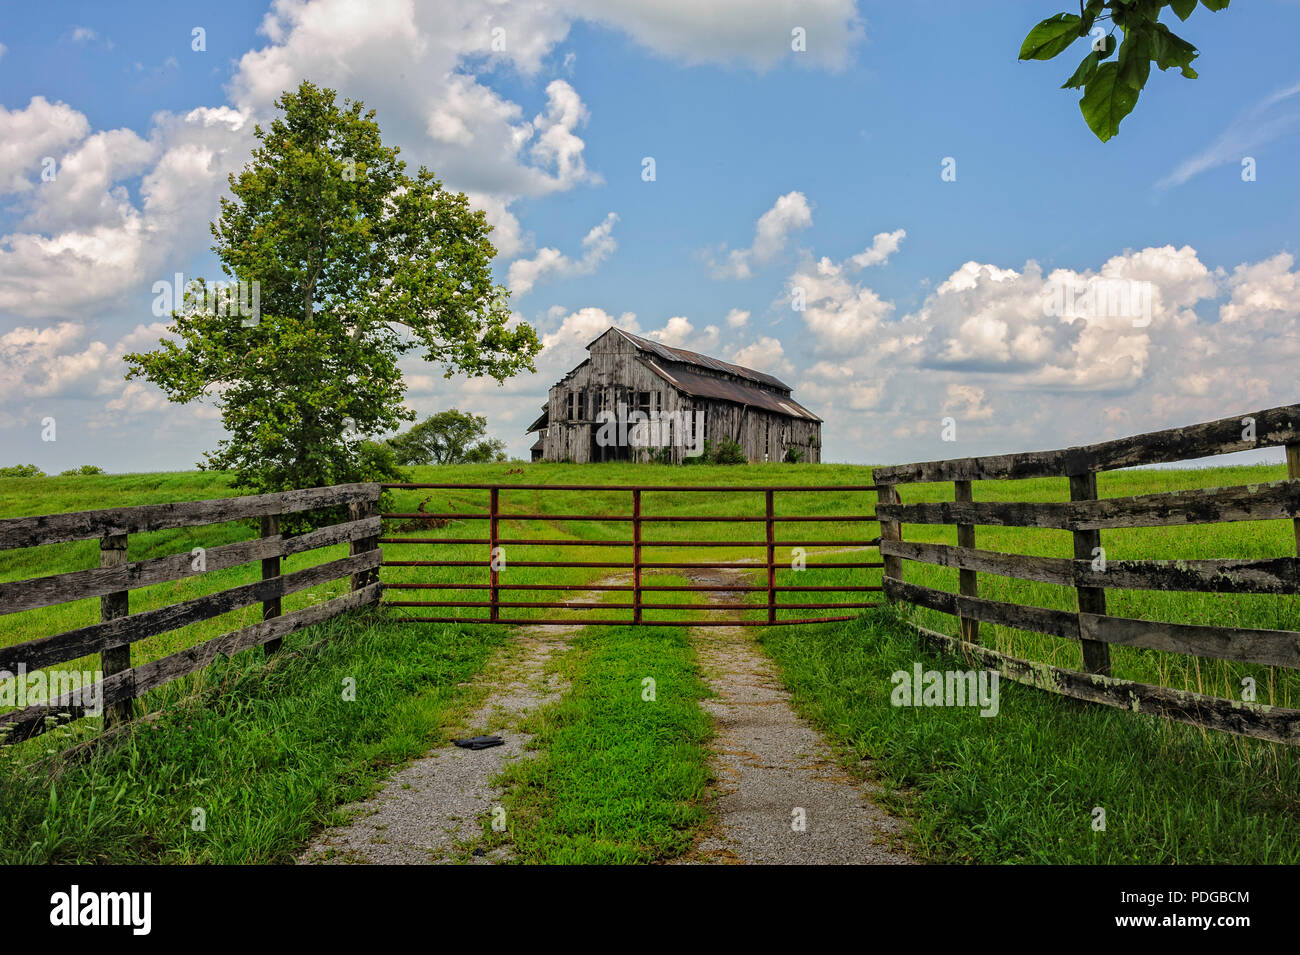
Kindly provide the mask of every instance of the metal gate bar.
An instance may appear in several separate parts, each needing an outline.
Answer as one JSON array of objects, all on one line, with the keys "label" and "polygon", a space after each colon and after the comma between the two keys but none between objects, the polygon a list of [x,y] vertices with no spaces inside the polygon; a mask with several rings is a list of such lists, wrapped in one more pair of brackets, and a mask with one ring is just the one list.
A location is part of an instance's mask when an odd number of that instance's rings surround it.
[{"label": "metal gate bar", "polygon": [[[881,592],[882,585],[777,585],[775,550],[784,547],[879,547],[880,538],[850,537],[832,540],[777,540],[774,529],[778,523],[862,523],[876,521],[875,513],[779,516],[775,513],[774,495],[779,492],[820,493],[875,492],[877,485],[810,486],[563,485],[513,485],[434,483],[383,484],[383,488],[397,490],[488,490],[490,507],[484,512],[384,512],[381,518],[413,520],[481,520],[489,522],[488,537],[381,537],[378,544],[487,546],[489,555],[487,560],[384,560],[382,567],[488,567],[488,583],[412,582],[384,582],[384,590],[488,591],[488,600],[384,600],[385,606],[469,609],[488,609],[487,617],[435,616],[404,617],[409,622],[529,625],[690,626],[778,626],[853,620],[855,615],[776,618],[777,611],[827,609],[860,610],[880,605],[876,602],[781,603],[777,594],[792,592]],[[507,567],[570,568],[606,568],[632,571],[631,584],[503,584],[492,557],[501,546],[576,546],[631,548],[631,560],[548,561],[544,560],[510,560]],[[552,514],[503,511],[499,503],[501,491],[631,492],[631,514]],[[641,493],[648,492],[763,493],[764,515],[643,515]],[[632,532],[628,539],[511,538],[499,536],[500,521],[628,521]],[[672,522],[717,523],[763,523],[766,536],[761,540],[644,540],[642,524]],[[659,585],[642,583],[643,569],[740,569],[766,573],[766,584],[711,584]],[[683,547],[764,548],[764,560],[702,561],[644,560],[645,549]],[[765,603],[720,606],[706,603],[646,603],[642,596],[648,592],[712,592],[716,591],[766,593]],[[501,590],[532,591],[611,591],[631,594],[631,602],[604,603],[581,601],[514,601],[501,599]],[[632,619],[542,619],[501,617],[501,609],[632,610]],[[766,612],[766,620],[723,619],[681,621],[645,620],[644,610]],[[883,561],[805,562],[801,566],[812,569],[883,569]]]}]

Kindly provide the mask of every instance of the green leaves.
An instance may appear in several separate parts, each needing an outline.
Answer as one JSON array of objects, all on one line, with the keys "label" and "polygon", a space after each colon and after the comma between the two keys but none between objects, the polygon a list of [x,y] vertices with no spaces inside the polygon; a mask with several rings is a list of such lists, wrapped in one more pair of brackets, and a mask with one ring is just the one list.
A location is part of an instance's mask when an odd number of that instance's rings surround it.
[{"label": "green leaves", "polygon": [[1117,81],[1137,93],[1143,89],[1149,75],[1151,38],[1143,34],[1135,32],[1128,34],[1119,49]]},{"label": "green leaves", "polygon": [[1032,29],[1022,44],[1019,56],[1020,60],[1038,59],[1043,60],[1051,59],[1067,48],[1080,34],[1079,29],[1082,21],[1078,15],[1062,13],[1042,21]]},{"label": "green leaves", "polygon": [[1092,76],[1097,68],[1101,56],[1096,50],[1086,55],[1073,75],[1060,88],[1082,88]]},{"label": "green leaves", "polygon": [[1079,105],[1085,120],[1096,136],[1105,143],[1118,132],[1119,123],[1135,107],[1139,92],[1120,80],[1120,66],[1114,62],[1107,62],[1098,67],[1088,82]]},{"label": "green leaves", "polygon": [[1198,51],[1192,44],[1175,35],[1162,24],[1158,24],[1152,36],[1155,61],[1162,71],[1172,67],[1179,67],[1184,77],[1195,79],[1198,75],[1191,65],[1192,61],[1198,56]]},{"label": "green leaves", "polygon": [[[1185,22],[1197,6],[1197,0],[1090,0],[1081,7],[1081,15],[1061,13],[1040,22],[1026,36],[1019,53],[1019,60],[1049,60],[1064,52],[1076,39],[1092,37],[1092,49],[1060,88],[1085,90],[1079,107],[1089,127],[1104,143],[1118,133],[1120,123],[1135,107],[1139,96],[1149,78],[1152,61],[1163,71],[1176,67],[1186,79],[1199,77],[1192,65],[1199,53],[1195,45],[1173,33],[1159,18],[1164,6],[1170,7],[1178,18]],[[1201,4],[1211,11],[1223,10],[1231,0],[1201,0]],[[1096,22],[1110,19],[1112,31],[1106,35]],[[1116,62],[1105,62],[1118,49]],[[1116,39],[1115,31],[1122,33],[1122,41]]]}]

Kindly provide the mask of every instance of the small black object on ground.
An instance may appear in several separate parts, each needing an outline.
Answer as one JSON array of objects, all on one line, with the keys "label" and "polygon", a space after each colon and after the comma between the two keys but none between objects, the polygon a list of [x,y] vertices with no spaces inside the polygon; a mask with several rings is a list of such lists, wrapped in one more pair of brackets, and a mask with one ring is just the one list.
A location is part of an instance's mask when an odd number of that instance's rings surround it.
[{"label": "small black object on ground", "polygon": [[484,749],[504,744],[503,737],[492,735],[480,735],[464,739],[454,739],[455,746],[476,750]]}]

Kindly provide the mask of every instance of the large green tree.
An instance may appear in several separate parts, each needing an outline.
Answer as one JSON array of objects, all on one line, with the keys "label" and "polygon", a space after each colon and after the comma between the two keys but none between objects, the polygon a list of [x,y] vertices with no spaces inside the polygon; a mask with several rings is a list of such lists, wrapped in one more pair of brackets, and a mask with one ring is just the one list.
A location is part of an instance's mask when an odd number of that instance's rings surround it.
[{"label": "large green tree", "polygon": [[235,309],[204,308],[211,300],[201,288],[190,289],[172,316],[171,333],[154,351],[126,355],[130,377],[145,377],[178,403],[210,398],[219,406],[227,435],[201,466],[233,471],[237,487],[269,491],[381,478],[368,436],[390,432],[416,416],[404,406],[399,357],[416,350],[452,374],[504,379],[532,366],[541,343],[530,325],[510,323],[505,289],[492,282],[490,226],[463,194],[448,192],[425,166],[411,177],[396,148],[384,146],[374,112],[351,100],[337,106],[335,92],[306,82],[276,101],[282,115],[254,131],[260,142],[247,166],[230,180],[231,197],[222,199],[220,216],[211,226],[215,251],[228,280],[260,287],[260,314],[251,318]]},{"label": "large green tree", "polygon": [[[1081,38],[1089,38],[1091,49],[1061,88],[1084,89],[1079,105],[1085,121],[1099,139],[1105,142],[1117,134],[1120,122],[1133,110],[1149,76],[1152,62],[1162,71],[1176,66],[1184,77],[1194,79],[1199,74],[1191,67],[1199,52],[1193,44],[1173,33],[1159,18],[1166,6],[1183,22],[1197,7],[1198,0],[1079,0],[1079,14],[1061,12],[1040,22],[1025,37],[1018,57],[1022,60],[1049,60],[1059,55]],[[1211,12],[1228,8],[1230,0],[1199,0]],[[1114,36],[1118,29],[1123,39]]]}]

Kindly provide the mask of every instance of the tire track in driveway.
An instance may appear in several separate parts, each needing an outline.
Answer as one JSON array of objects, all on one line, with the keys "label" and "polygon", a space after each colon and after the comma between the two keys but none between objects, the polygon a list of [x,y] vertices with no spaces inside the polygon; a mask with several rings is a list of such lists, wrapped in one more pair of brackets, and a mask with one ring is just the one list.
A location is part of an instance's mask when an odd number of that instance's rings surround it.
[{"label": "tire track in driveway", "polygon": [[[917,861],[904,848],[907,826],[871,800],[871,786],[846,773],[819,732],[795,713],[775,667],[746,627],[697,627],[690,630],[705,680],[717,696],[702,703],[716,721],[711,763],[715,778],[715,828],[680,863],[765,864],[913,864]],[[743,574],[716,569],[688,574],[695,583],[720,586],[745,582]],[[736,591],[708,592],[709,601],[723,608],[739,607],[744,601]]]}]

